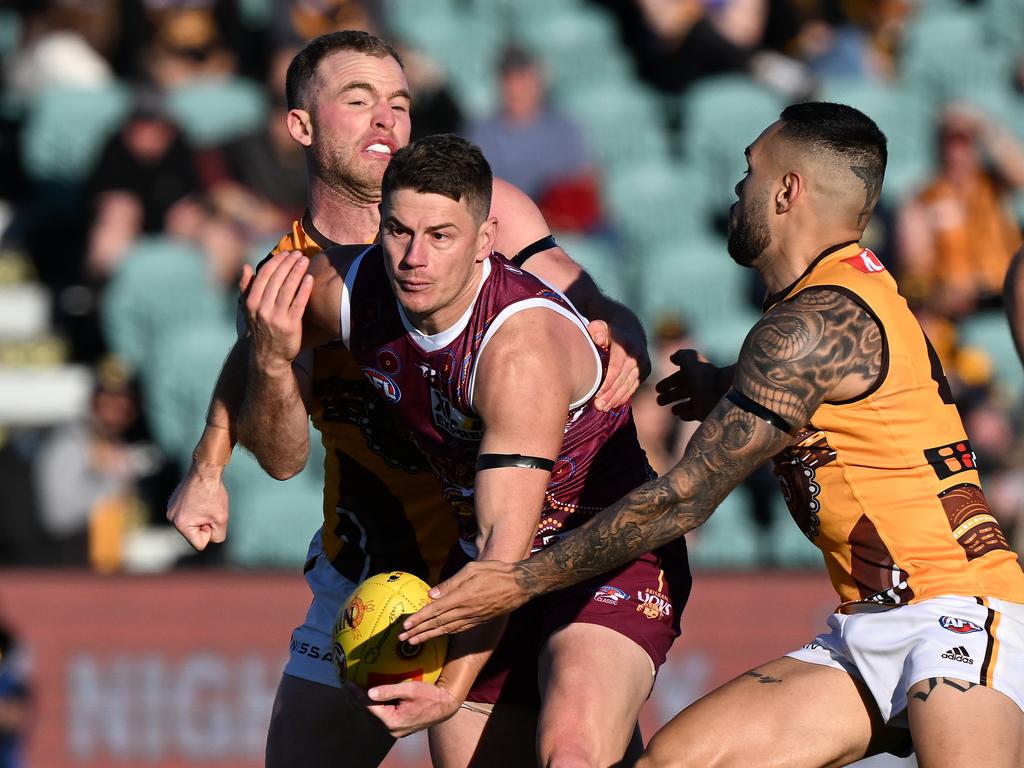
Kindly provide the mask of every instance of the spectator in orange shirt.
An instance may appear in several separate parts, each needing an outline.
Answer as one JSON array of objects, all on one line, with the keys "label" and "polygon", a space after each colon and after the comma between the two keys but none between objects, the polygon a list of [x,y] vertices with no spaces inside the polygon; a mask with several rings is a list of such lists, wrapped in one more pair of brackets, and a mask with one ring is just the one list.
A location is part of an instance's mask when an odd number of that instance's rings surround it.
[{"label": "spectator in orange shirt", "polygon": [[939,125],[938,140],[939,168],[937,174],[900,213],[898,240],[904,285],[909,297],[925,300],[943,315],[956,319],[980,307],[998,305],[1010,257],[1021,243],[1021,229],[1009,205],[1011,191],[1024,187],[1024,150],[1010,134],[981,114],[958,105],[947,110]]}]

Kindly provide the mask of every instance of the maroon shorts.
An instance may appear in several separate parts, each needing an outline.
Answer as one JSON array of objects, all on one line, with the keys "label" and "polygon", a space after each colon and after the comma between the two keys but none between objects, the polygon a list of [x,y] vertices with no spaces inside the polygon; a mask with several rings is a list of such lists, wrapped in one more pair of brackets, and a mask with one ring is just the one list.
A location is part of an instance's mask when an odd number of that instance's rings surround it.
[{"label": "maroon shorts", "polygon": [[[664,662],[669,648],[680,632],[680,616],[689,595],[691,583],[684,542],[680,541],[663,550],[648,554],[616,570],[566,589],[533,600],[511,614],[503,638],[478,677],[466,700],[471,702],[539,707],[538,660],[546,639],[557,630],[572,623],[586,623],[608,627],[633,640],[649,655],[656,669]],[[470,559],[457,547],[447,563],[452,572]],[[617,660],[610,658],[607,663],[614,664]]]}]

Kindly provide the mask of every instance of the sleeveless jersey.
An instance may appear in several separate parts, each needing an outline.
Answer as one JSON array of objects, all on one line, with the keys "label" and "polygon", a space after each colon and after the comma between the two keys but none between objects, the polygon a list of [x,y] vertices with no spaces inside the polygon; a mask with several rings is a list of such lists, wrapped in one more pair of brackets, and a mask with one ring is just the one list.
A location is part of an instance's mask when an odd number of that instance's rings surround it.
[{"label": "sleeveless jersey", "polygon": [[[314,426],[320,431],[325,449],[322,541],[325,555],[340,573],[356,583],[381,571],[403,570],[435,584],[457,534],[449,507],[442,501],[441,488],[422,455],[396,428],[393,419],[351,355],[338,345],[327,345],[314,350],[311,415]],[[273,251],[300,250],[309,257],[335,244],[316,231],[307,218],[293,223],[292,232],[282,238]]]},{"label": "sleeveless jersey", "polygon": [[792,515],[807,537],[821,549],[833,584],[843,602],[862,601],[890,604],[914,602],[941,595],[992,597],[1024,603],[1024,574],[981,490],[976,461],[938,358],[888,272],[872,252],[854,243],[824,252],[792,286],[766,301],[766,309],[812,288],[823,288],[848,296],[870,314],[881,330],[884,347],[881,372],[870,390],[855,400],[823,403],[798,433],[792,445],[774,458],[775,471]]},{"label": "sleeveless jersey", "polygon": [[[443,484],[445,497],[455,510],[463,551],[475,557],[474,537],[477,531],[473,495],[476,461],[485,426],[472,404],[476,365],[483,349],[504,321],[514,313],[535,307],[549,308],[576,323],[591,344],[601,375],[607,362],[590,341],[585,322],[565,298],[536,277],[518,269],[498,254],[484,261],[484,275],[473,304],[450,330],[430,336],[421,335],[409,322],[391,290],[379,244],[372,247],[354,262],[345,279],[348,302],[343,299],[342,318],[343,341],[397,416],[399,422],[430,462]],[[588,396],[570,407],[562,446],[550,478],[533,548],[540,549],[653,476],[636,436],[629,405],[615,412],[602,412],[593,407],[592,398],[602,377],[598,375]]]}]

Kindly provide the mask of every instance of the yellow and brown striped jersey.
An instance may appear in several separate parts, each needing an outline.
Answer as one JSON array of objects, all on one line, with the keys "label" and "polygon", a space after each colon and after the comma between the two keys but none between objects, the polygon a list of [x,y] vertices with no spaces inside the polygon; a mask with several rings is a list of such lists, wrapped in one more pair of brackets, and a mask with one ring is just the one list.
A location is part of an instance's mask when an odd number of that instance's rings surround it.
[{"label": "yellow and brown striped jersey", "polygon": [[[356,582],[374,573],[391,570],[408,571],[435,584],[445,559],[457,536],[453,513],[442,499],[441,487],[423,457],[399,431],[358,364],[343,347],[327,345],[314,350],[311,413],[314,426],[321,432],[325,452],[324,519],[322,534],[325,554],[339,572]],[[292,231],[283,237],[273,251],[300,250],[309,257],[336,244],[314,229],[308,215],[293,223]]]},{"label": "yellow and brown striped jersey", "polygon": [[792,286],[767,300],[766,309],[809,289],[824,288],[848,296],[872,316],[880,328],[884,346],[882,370],[871,389],[853,401],[822,403],[791,445],[774,459],[775,469],[793,517],[809,539],[821,549],[832,581],[842,601],[913,602],[940,595],[986,596],[1024,603],[1024,574],[981,490],[975,458],[935,351],[887,271],[872,252],[854,243],[824,252]]}]

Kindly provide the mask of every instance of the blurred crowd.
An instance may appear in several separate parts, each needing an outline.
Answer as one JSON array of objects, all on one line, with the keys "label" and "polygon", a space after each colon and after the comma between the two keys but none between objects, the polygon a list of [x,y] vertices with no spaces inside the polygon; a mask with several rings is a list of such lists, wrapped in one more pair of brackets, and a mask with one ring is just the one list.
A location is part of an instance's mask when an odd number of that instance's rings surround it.
[{"label": "blurred crowd", "polygon": [[[814,98],[849,102],[873,116],[890,138],[890,167],[881,202],[865,241],[896,276],[945,365],[983,473],[991,506],[1021,551],[1024,540],[1024,444],[1018,436],[1024,382],[1002,311],[1002,283],[1024,219],[1024,29],[1014,0],[212,0],[13,0],[0,9],[0,451],[0,564],[87,564],[99,570],[158,570],[192,562],[263,566],[298,562],[320,512],[318,465],[275,490],[248,456],[237,456],[231,469],[232,527],[226,546],[195,556],[163,520],[165,501],[187,463],[220,362],[232,341],[236,281],[244,263],[256,263],[303,212],[306,200],[304,156],[285,128],[284,73],[297,48],[319,34],[342,28],[364,28],[394,41],[402,52],[413,95],[413,137],[454,130],[481,145],[495,170],[534,197],[563,245],[610,294],[630,305],[645,322],[656,370],[634,400],[637,422],[653,466],[663,471],[680,456],[693,429],[654,403],[653,383],[673,370],[667,356],[682,346],[695,346],[717,362],[728,362],[759,311],[762,288],[727,259],[724,243],[727,209],[743,167],[743,150],[787,103]],[[694,561],[705,566],[809,566],[818,556],[791,524],[768,468],[750,479],[694,538]],[[297,525],[294,543],[280,532],[282,507],[301,509],[310,526]]]}]

